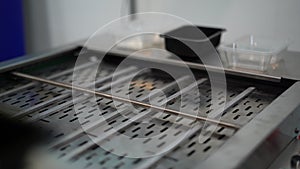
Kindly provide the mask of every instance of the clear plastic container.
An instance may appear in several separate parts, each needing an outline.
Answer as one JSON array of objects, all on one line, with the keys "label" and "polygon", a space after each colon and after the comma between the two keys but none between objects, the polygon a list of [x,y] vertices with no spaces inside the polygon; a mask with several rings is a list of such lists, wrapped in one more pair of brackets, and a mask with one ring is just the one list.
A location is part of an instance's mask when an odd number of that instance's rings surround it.
[{"label": "clear plastic container", "polygon": [[219,47],[223,62],[229,67],[234,68],[243,68],[262,71],[265,71],[271,63],[273,64],[279,61],[278,54],[287,49],[287,41],[272,40],[270,39],[253,37],[255,36],[251,35],[242,38],[229,45],[222,45]]}]

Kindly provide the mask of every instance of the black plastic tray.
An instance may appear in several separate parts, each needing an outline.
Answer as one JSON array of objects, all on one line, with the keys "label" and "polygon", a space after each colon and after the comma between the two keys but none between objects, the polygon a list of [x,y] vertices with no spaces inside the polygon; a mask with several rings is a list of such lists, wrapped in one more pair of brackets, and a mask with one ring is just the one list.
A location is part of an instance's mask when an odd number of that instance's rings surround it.
[{"label": "black plastic tray", "polygon": [[[183,26],[166,33],[160,36],[165,38],[165,45],[167,50],[177,55],[183,59],[186,60],[192,60],[200,57],[196,53],[206,56],[210,54],[210,53],[214,51],[210,45],[211,44],[216,48],[220,43],[221,36],[225,29],[208,27],[196,26],[202,33],[203,31],[203,34],[199,33],[199,32],[195,27],[195,26]],[[195,53],[195,48],[197,52]],[[204,34],[205,36],[202,35]]]}]

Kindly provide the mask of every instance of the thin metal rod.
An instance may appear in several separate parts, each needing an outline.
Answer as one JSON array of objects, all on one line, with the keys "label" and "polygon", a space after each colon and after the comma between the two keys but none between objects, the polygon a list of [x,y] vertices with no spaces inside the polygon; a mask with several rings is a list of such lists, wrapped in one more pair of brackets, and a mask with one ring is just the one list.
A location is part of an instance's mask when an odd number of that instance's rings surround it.
[{"label": "thin metal rod", "polygon": [[[41,103],[33,106],[27,109],[21,111],[16,114],[12,115],[12,118],[19,118],[23,117],[38,109],[41,107],[48,105],[55,102],[55,101],[66,98],[67,97],[71,95],[69,94],[63,94],[61,95],[60,95],[51,99]],[[67,74],[78,71],[87,67],[90,67],[96,65],[96,63],[94,62],[89,62],[75,68],[71,68],[61,72],[55,74],[49,77],[49,79],[54,79]],[[0,97],[7,95],[11,93],[15,93],[16,92],[33,86],[36,85],[36,82],[31,82],[27,84],[19,87],[0,94]]]},{"label": "thin metal rod", "polygon": [[[50,114],[55,111],[58,111],[72,104],[74,104],[82,101],[87,98],[85,97],[77,97],[72,100],[58,106],[56,106],[42,113],[41,113],[35,118],[30,119],[29,121],[32,122],[36,121]],[[98,91],[104,91],[117,85],[120,84],[125,81],[133,77],[131,76],[133,75],[128,75],[126,76],[121,78],[117,80],[110,85],[108,84],[102,87],[95,89]],[[113,75],[111,75],[104,78],[106,80],[100,80],[102,79],[97,80],[97,84],[101,82],[103,82],[108,79],[113,77]],[[121,75],[127,72],[122,71],[122,74],[118,72],[116,72],[116,77]],[[88,87],[89,87],[93,85],[94,84],[89,84],[85,86]]]},{"label": "thin metal rod", "polygon": [[[21,118],[42,107],[50,104],[53,103],[58,100],[66,98],[71,95],[69,94],[63,94],[43,102],[39,104],[33,106],[27,109],[21,111],[13,115],[12,114],[12,118]],[[94,62],[89,62],[75,68],[71,68],[61,72],[55,74],[49,77],[49,79],[54,79],[67,74],[78,71],[82,69],[96,65],[96,63]],[[36,85],[36,82],[32,82],[25,85],[0,94],[0,97],[25,89],[33,86]]]},{"label": "thin metal rod", "polygon": [[[132,123],[137,121],[143,118],[153,112],[153,111],[149,109],[146,111],[140,112],[129,120],[115,127],[114,130],[110,130],[102,134],[98,137],[96,137],[93,141],[86,144],[74,150],[69,153],[63,158],[70,159],[74,159],[85,152],[90,148],[94,146],[96,144],[94,143],[99,144],[106,139],[121,130],[131,125]],[[159,106],[163,105],[174,99],[173,95],[174,96],[178,96],[182,94],[184,94],[181,90],[172,95],[165,100],[160,103],[159,102]],[[191,84],[187,87],[185,88],[191,88],[192,85],[194,87],[198,85],[198,82],[203,82],[203,79],[200,80]],[[185,90],[183,91],[188,92],[188,90]]]},{"label": "thin metal rod", "polygon": [[[85,127],[81,127],[84,129],[79,128],[81,129],[75,132],[68,135],[60,140],[56,141],[56,142],[51,144],[50,147],[53,148],[60,146],[64,144],[70,140],[72,140],[78,137],[85,132],[86,132],[95,128],[100,125],[108,119],[110,119],[120,114],[130,111],[126,106],[122,111],[118,110],[108,114],[106,117],[99,120]],[[154,97],[156,97],[161,91],[166,92],[169,90],[171,90],[176,84],[177,86],[177,82],[180,83],[188,78],[189,77],[185,76],[175,81],[170,83],[163,87],[159,90],[152,92],[145,97],[141,98],[140,101],[144,101],[151,96]]]},{"label": "thin metal rod", "polygon": [[[223,112],[227,110],[235,104],[240,101],[256,89],[253,87],[249,87],[234,98],[226,104],[224,110],[218,109],[217,110],[213,112],[213,117],[217,117],[221,115],[222,113]],[[136,169],[140,169],[149,168],[156,163],[162,159],[162,158],[173,151],[176,147],[175,145],[168,145],[168,146],[164,148],[161,152],[166,152],[166,151],[170,152],[168,153],[150,158],[143,163],[139,165]],[[177,145],[180,144],[181,144],[187,140],[185,139],[191,138],[189,137],[197,133],[202,128],[206,128],[207,125],[209,125],[209,124],[205,124],[203,125],[197,125],[193,126],[191,130],[188,132],[186,137],[178,142]]]},{"label": "thin metal rod", "polygon": [[[69,153],[65,158],[68,159],[74,159],[87,150],[96,144],[100,144],[101,142],[115,133],[130,125],[132,122],[137,121],[149,114],[152,110],[147,110],[149,111],[139,113],[139,114],[135,116],[129,121],[121,124],[112,130],[109,131],[98,137],[93,140],[93,142],[90,142],[79,148]],[[200,84],[204,82],[204,78],[192,84],[180,91],[179,91],[171,96],[166,100],[161,103],[160,102],[160,106],[165,104],[177,97],[189,91],[191,91],[187,89],[192,89],[196,86],[198,86],[195,84]],[[225,107],[225,111],[227,110],[240,100],[245,97],[252,92],[255,88],[253,87],[249,87],[233,99],[234,101],[229,102]],[[154,164],[156,162],[160,160],[164,155],[160,156],[156,156],[148,160],[140,167],[138,168],[147,168]],[[186,139],[181,140],[179,144],[183,142],[192,135],[198,132],[203,126],[201,125],[195,125],[188,133],[187,137],[184,138]],[[177,146],[172,145],[168,145],[162,152],[172,149],[173,149]]]},{"label": "thin metal rod", "polygon": [[189,114],[174,110],[160,107],[158,106],[145,103],[120,97],[111,95],[109,94],[91,90],[87,89],[81,87],[66,83],[58,82],[42,78],[26,74],[18,72],[12,72],[13,75],[24,78],[40,82],[49,84],[67,89],[80,91],[86,93],[97,95],[97,96],[122,102],[135,104],[135,105],[144,107],[154,109],[158,111],[162,111],[169,114],[178,115],[186,118],[193,119],[201,121],[206,121],[211,123],[218,124],[222,126],[231,128],[235,129],[239,129],[240,127],[238,125],[213,119],[210,119],[205,117],[197,116]]},{"label": "thin metal rod", "polygon": [[[12,118],[20,118],[25,116],[35,110],[46,105],[48,105],[54,102],[67,97],[71,96],[71,93],[68,93],[58,96],[46,101],[39,104],[35,105],[12,116]],[[85,85],[85,87],[90,87],[104,82],[114,77],[117,77],[124,74],[129,73],[137,69],[135,68],[137,67],[129,67],[122,70],[115,72],[115,73],[97,80],[94,82],[90,84]],[[56,78],[63,75],[70,73],[75,69],[70,69],[57,74],[56,74],[50,77],[51,78]],[[89,64],[80,66],[74,70],[76,71],[89,66],[91,66],[95,63],[91,64]],[[52,109],[49,109],[47,112],[39,115],[39,119],[52,112]],[[64,106],[71,104],[76,102],[78,100],[79,101],[81,99],[77,99],[76,101],[74,99],[72,102],[68,102],[68,104],[64,104]],[[108,89],[106,88],[108,87],[104,88],[102,89]],[[58,108],[60,107],[55,107]]]},{"label": "thin metal rod", "polygon": [[[53,75],[48,78],[51,79],[58,78],[60,76],[68,74],[73,72],[76,71],[83,69],[87,67],[90,67],[96,64],[97,63],[91,62],[87,62],[89,63],[86,63],[82,65],[75,68],[71,68],[66,70]],[[19,91],[33,86],[37,84],[35,82],[31,82],[29,83],[28,83],[24,85],[10,90],[2,93],[0,94],[0,98],[6,95],[17,92]]]}]

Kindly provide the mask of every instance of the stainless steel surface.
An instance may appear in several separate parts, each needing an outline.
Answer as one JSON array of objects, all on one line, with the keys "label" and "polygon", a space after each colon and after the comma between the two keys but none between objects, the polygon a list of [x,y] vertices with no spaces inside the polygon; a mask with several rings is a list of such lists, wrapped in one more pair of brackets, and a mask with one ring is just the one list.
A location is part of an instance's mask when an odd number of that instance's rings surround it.
[{"label": "stainless steel surface", "polygon": [[300,140],[294,139],[285,149],[276,159],[268,169],[294,169],[291,166],[291,159],[293,155],[299,154],[300,156]]},{"label": "stainless steel surface", "polygon": [[[84,130],[78,130],[80,131],[71,134],[59,141],[54,143],[51,147],[55,147],[64,143],[75,137],[79,136],[79,135],[84,133]],[[105,119],[97,121],[95,123],[88,125],[90,126],[85,127],[85,131],[88,131],[95,128],[97,126],[105,121]],[[169,88],[174,88],[174,87],[176,84],[176,82],[172,82],[161,89],[161,91],[163,91],[168,92],[166,91],[171,89]],[[111,117],[117,116],[119,112],[117,111],[113,112],[106,118],[108,119],[113,118]],[[152,97],[160,93],[160,91],[158,91],[156,92],[151,94]],[[145,97],[140,99],[140,101],[145,101],[149,96],[149,95]],[[202,81],[197,82],[197,85],[202,83],[204,79],[202,79]],[[125,109],[121,111],[131,111],[126,109]],[[173,99],[175,98],[170,98]],[[184,92],[183,90],[182,92]]]},{"label": "stainless steel surface", "polygon": [[[298,66],[300,63],[300,52],[292,51],[285,51],[281,53],[278,56],[282,58],[277,65],[269,65],[266,71],[265,72],[261,72],[248,70],[238,70],[224,67],[225,71],[229,73],[235,74],[239,74],[242,73],[249,76],[253,78],[257,78],[259,79],[264,78],[276,80],[280,80],[280,78],[287,78],[291,79],[300,80],[300,73],[298,70]],[[109,52],[126,55],[132,54],[132,51],[120,50],[118,48],[114,48]],[[141,59],[149,59],[149,55],[150,56],[152,60],[154,55],[155,59],[158,59],[156,58],[154,53],[149,53],[149,51],[146,52],[142,54],[144,56],[138,55],[144,58]],[[192,67],[203,69],[203,65],[202,65],[198,63],[190,63]],[[159,58],[159,59],[163,59],[163,61],[172,59],[170,54],[166,54],[166,55]],[[105,44],[101,44],[97,50],[104,51],[106,50],[100,46],[105,46]],[[106,38],[104,34],[102,38]],[[173,64],[179,64],[174,62],[173,62]],[[100,43],[103,42],[101,40]],[[212,67],[213,71],[214,67]]]},{"label": "stainless steel surface", "polygon": [[[78,86],[73,85],[71,84],[54,81],[22,73],[18,72],[12,72],[12,76],[13,75],[31,80],[40,82],[71,90],[75,90],[86,93],[90,94],[94,94],[97,96],[122,102],[135,104],[135,105],[153,109],[158,111],[162,111],[170,114],[177,115],[187,118],[198,120],[205,121],[215,124],[219,124],[219,125],[235,129],[239,129],[239,126],[234,124],[229,123],[203,117],[193,115],[178,111],[165,108],[141,102],[120,97],[92,90]],[[252,92],[255,88],[252,87],[245,90],[239,98],[242,98],[246,96]]]},{"label": "stainless steel surface", "polygon": [[[122,86],[124,77],[118,77],[115,84],[111,86],[111,76],[114,72],[115,65],[111,63],[105,63],[97,74],[95,88],[100,90],[101,96],[110,96],[105,98],[99,97],[94,101],[91,96],[79,93],[74,101],[71,96],[71,92],[63,87],[69,88],[73,78],[71,70],[74,63],[68,60],[76,59],[76,55],[69,57],[63,52],[57,58],[68,58],[46,67],[38,65],[45,59],[55,61],[55,57],[45,57],[39,61],[26,61],[26,67],[16,63],[2,69],[0,93],[0,112],[48,130],[50,135],[53,139],[46,147],[50,148],[49,153],[53,154],[60,161],[64,161],[70,166],[76,166],[76,168],[171,168],[253,168],[252,164],[260,164],[254,168],[267,168],[295,136],[294,130],[299,123],[299,112],[298,107],[299,103],[300,83],[292,84],[290,88],[280,83],[282,79],[278,77],[268,76],[262,76],[240,72],[232,74],[237,78],[227,77],[227,89],[225,99],[221,93],[218,104],[211,102],[210,84],[207,75],[201,71],[204,67],[197,64],[189,64],[197,72],[193,73],[198,83],[190,84],[187,77],[183,77],[182,82],[186,88],[180,91],[169,76],[153,71],[145,72],[131,79],[129,92]],[[139,107],[135,110],[129,110],[126,103],[113,104],[111,95],[116,95],[124,100],[122,96],[130,96],[130,102],[135,99],[138,105],[152,95],[157,105],[162,104],[163,100],[161,93],[154,93],[155,89],[163,90],[169,101],[165,104],[167,110],[175,110],[182,107],[182,112],[189,113],[200,108],[199,116],[206,117],[210,114],[221,116],[222,120],[240,126],[237,131],[228,127],[217,126],[216,130],[203,142],[199,142],[199,137],[215,125],[210,123],[206,128],[203,122],[159,112],[166,109],[156,110]],[[131,152],[124,150],[123,155],[117,155],[114,149],[120,141],[120,135],[129,136],[121,141],[128,142],[137,138],[147,138],[142,145],[146,153],[161,150],[169,150],[164,154],[150,158],[132,158],[125,156]],[[76,73],[76,80],[85,84],[80,90],[87,90],[85,81],[93,67],[86,67]],[[32,82],[23,78],[14,78],[7,70],[27,73],[18,75],[47,83]],[[167,61],[160,63],[155,59],[141,59],[141,61],[162,64],[180,66],[180,64]],[[216,104],[226,106],[226,112],[210,110]],[[91,138],[98,140],[100,145],[106,147],[112,147],[109,151],[98,146]],[[84,64],[92,64],[92,55],[88,55]],[[139,119],[147,121],[146,125],[140,122],[133,123],[129,121]],[[188,134],[185,138],[176,144],[172,141],[184,136]],[[195,98],[195,89],[201,93],[200,98]],[[207,67],[212,71],[218,71],[218,69]],[[56,74],[61,75],[51,79],[49,78]],[[162,137],[153,137],[158,134],[162,134]],[[147,114],[152,114],[151,119]],[[122,110],[121,114],[116,110]],[[128,72],[127,77],[132,74]]]},{"label": "stainless steel surface", "polygon": [[[247,125],[237,132],[223,147],[200,166],[204,168],[221,168],[225,169],[234,168],[239,168],[243,165],[243,168],[267,168],[275,158],[292,139],[296,137],[295,128],[299,127],[300,113],[298,108],[300,104],[299,94],[300,92],[300,82],[298,82],[275,100]],[[230,163],[225,162],[230,160]],[[214,161],[220,161],[217,163]]]},{"label": "stainless steel surface", "polygon": [[[112,135],[128,126],[142,118],[148,115],[153,111],[149,110],[147,111],[145,111],[137,115],[132,117],[130,121],[127,121],[116,127],[115,130],[111,130],[103,135],[102,135],[98,137],[89,144],[87,144],[77,149],[76,149],[68,154],[67,159],[76,157],[81,154],[85,151],[92,147],[95,143],[98,144],[99,144],[106,139]],[[171,97],[158,104],[161,106],[171,101],[173,97],[173,96],[177,96],[186,93],[181,90],[174,94],[170,96]],[[190,88],[190,86],[186,87],[189,88]],[[193,86],[195,85],[193,84],[192,84]],[[198,86],[198,83],[197,84]]]},{"label": "stainless steel surface", "polygon": [[[19,118],[26,115],[34,110],[35,110],[46,105],[48,105],[58,100],[60,100],[63,98],[69,97],[72,95],[69,93],[54,98],[50,100],[48,100],[40,104],[38,104],[30,108],[23,111],[21,111],[17,114],[14,115],[13,118]],[[136,70],[135,69],[134,67],[130,67],[128,68],[123,70],[102,78],[98,80],[91,84],[86,85],[85,87],[88,87],[102,83],[110,79],[112,79],[113,76],[116,77],[123,75],[126,73],[133,73],[132,71]],[[73,72],[74,71],[78,71],[82,68],[86,68],[92,65],[95,65],[95,63],[91,63],[93,64],[87,64],[83,66],[81,66],[75,69],[75,70],[73,69],[62,72],[54,76],[52,76],[48,79],[52,79],[57,77],[62,76],[69,73],[69,74]],[[98,89],[99,91],[108,89],[110,86],[114,86],[113,84],[109,84],[104,86]],[[69,105],[73,103],[73,102],[77,102],[77,98],[75,101],[75,99],[71,101],[66,103],[65,103],[58,107]],[[47,113],[43,113],[43,116],[47,115]],[[38,117],[41,118],[42,114]],[[33,84],[35,83],[30,83]],[[79,98],[78,101],[80,100]],[[53,111],[48,111],[51,112]]]},{"label": "stainless steel surface", "polygon": [[[229,102],[226,105],[224,109],[217,109],[217,110],[212,112],[212,113],[214,117],[221,116],[221,114],[225,111],[226,111],[241,100],[252,92],[255,88],[251,87],[241,93]],[[166,155],[159,155],[161,156],[156,156],[152,158],[151,158],[146,162],[137,168],[146,168],[150,167],[156,163],[164,157]],[[188,134],[188,135],[186,138],[186,139],[197,133],[201,129],[206,127],[202,125],[197,124],[199,125],[195,125]],[[176,148],[174,147],[170,149],[172,150],[173,150]],[[183,142],[186,140],[184,139],[180,141]],[[167,150],[171,148],[167,147],[166,149]],[[210,137],[206,138],[207,139]]]}]

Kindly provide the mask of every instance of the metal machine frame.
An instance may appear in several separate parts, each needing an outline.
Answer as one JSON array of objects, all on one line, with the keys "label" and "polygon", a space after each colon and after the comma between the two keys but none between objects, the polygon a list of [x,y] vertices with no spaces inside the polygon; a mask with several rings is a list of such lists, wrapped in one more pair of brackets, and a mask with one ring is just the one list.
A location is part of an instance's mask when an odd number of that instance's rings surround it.
[{"label": "metal machine frame", "polygon": [[[240,129],[232,136],[214,153],[205,160],[196,164],[190,164],[190,166],[186,166],[186,168],[202,168],[209,169],[220,168],[224,169],[251,168],[264,169],[270,166],[272,163],[280,154],[298,135],[297,131],[300,129],[300,82],[273,76],[225,69],[227,76],[238,79],[240,78],[250,80],[251,82],[264,83],[271,85],[276,84],[290,87],[273,101],[248,123]],[[40,62],[63,55],[67,53],[73,53],[77,55],[81,48],[76,45],[72,45],[65,47],[41,54],[23,57],[8,61],[0,64],[0,73],[6,73],[25,66]],[[181,66],[179,62],[168,59],[156,59],[140,56],[133,56],[132,58],[133,62],[153,62],[161,64],[176,66]],[[191,69],[196,70],[218,71],[221,69],[216,67],[203,65],[195,63],[188,62],[186,63]],[[127,54],[122,51],[116,51],[111,52],[113,56],[120,59]],[[149,166],[145,164],[144,166]]]}]

